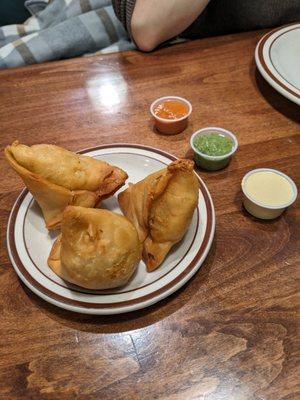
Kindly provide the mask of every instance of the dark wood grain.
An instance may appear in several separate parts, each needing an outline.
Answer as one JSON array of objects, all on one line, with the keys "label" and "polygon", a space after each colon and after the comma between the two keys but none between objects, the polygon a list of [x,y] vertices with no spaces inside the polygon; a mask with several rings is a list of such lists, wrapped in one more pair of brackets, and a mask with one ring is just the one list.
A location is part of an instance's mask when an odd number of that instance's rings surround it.
[{"label": "dark wood grain", "polygon": [[[133,52],[64,61],[0,72],[0,128],[1,150],[16,138],[27,144],[45,142],[54,143],[76,150],[105,143],[128,142],[155,146],[181,157],[191,157],[188,140],[192,132],[207,125],[221,126],[236,132],[241,147],[227,169],[214,173],[200,172],[212,193],[217,215],[217,231],[212,249],[205,263],[193,279],[175,295],[145,310],[115,317],[95,317],[72,314],[48,304],[34,295],[20,283],[8,259],[5,238],[8,215],[23,184],[5,162],[1,151],[0,210],[0,262],[0,398],[7,400],[35,399],[50,400],[78,399],[171,400],[191,399],[220,400],[295,400],[300,398],[299,375],[299,292],[300,231],[298,202],[280,218],[271,222],[261,222],[249,216],[241,207],[240,181],[246,172],[256,167],[278,168],[300,183],[300,109],[275,92],[257,73],[253,58],[255,45],[263,32],[253,32],[238,35],[201,40],[159,50],[151,54]],[[192,102],[194,109],[189,126],[182,134],[172,137],[162,136],[153,132],[148,113],[149,104],[157,97],[169,94],[184,96]]]}]

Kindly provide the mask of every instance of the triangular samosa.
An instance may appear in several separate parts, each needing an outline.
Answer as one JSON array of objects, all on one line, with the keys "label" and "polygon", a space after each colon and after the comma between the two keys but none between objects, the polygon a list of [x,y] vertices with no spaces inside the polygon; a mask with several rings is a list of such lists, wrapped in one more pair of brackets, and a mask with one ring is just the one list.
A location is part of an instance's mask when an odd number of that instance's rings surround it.
[{"label": "triangular samosa", "polygon": [[105,289],[118,287],[126,284],[134,272],[141,258],[142,248],[136,229],[130,221],[125,217],[103,209],[93,209],[74,206],[68,206],[63,213],[61,228],[61,234],[54,244],[48,259],[48,264],[53,271],[62,278],[74,284],[91,289]]},{"label": "triangular samosa", "polygon": [[140,240],[143,244],[143,258],[149,271],[156,269],[163,261],[173,245],[181,240],[186,232],[191,222],[193,214],[198,202],[199,186],[199,182],[193,170],[194,163],[191,160],[181,159],[173,162],[166,168],[152,174],[136,184],[129,184],[128,188],[119,194],[118,198],[120,206],[125,216],[131,220],[138,232]]},{"label": "triangular samosa", "polygon": [[124,171],[105,162],[91,157],[76,154],[58,146],[47,144],[39,144],[29,147],[16,141],[11,145],[6,147],[5,152],[6,159],[12,167],[20,176],[29,190],[40,206],[42,210],[46,225],[49,230],[59,227],[63,211],[67,205],[77,205],[85,207],[93,207],[100,201],[105,198],[110,196],[120,188],[126,181],[127,175]]}]

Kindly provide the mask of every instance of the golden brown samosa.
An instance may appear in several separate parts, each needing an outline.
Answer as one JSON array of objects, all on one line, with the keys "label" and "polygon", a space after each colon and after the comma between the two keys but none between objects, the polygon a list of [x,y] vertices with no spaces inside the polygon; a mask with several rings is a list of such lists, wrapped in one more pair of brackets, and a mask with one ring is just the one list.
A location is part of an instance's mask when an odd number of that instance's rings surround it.
[{"label": "golden brown samosa", "polygon": [[103,209],[93,209],[74,206],[68,206],[64,211],[61,226],[61,234],[54,244],[48,259],[48,264],[53,271],[62,278],[74,284],[91,289],[103,289],[114,288],[126,284],[134,272],[142,254],[142,247],[136,230],[132,223],[125,217]]},{"label": "golden brown samosa", "polygon": [[123,212],[133,223],[137,229],[140,239],[143,244],[143,258],[149,271],[156,269],[163,261],[173,245],[181,240],[189,227],[193,214],[198,202],[199,186],[199,182],[193,170],[194,163],[191,160],[181,159],[173,162],[166,168],[150,175],[141,181],[135,184],[129,184],[128,188],[119,194],[118,198],[120,206]]},{"label": "golden brown samosa", "polygon": [[50,230],[59,227],[61,220],[63,211],[67,205],[77,205],[85,207],[93,207],[101,200],[112,195],[115,192],[124,184],[128,176],[124,171],[105,162],[91,157],[76,154],[58,146],[47,144],[38,144],[30,147],[15,141],[11,145],[6,147],[5,154],[7,160],[14,170],[18,173],[33,196],[41,207],[47,227]]}]

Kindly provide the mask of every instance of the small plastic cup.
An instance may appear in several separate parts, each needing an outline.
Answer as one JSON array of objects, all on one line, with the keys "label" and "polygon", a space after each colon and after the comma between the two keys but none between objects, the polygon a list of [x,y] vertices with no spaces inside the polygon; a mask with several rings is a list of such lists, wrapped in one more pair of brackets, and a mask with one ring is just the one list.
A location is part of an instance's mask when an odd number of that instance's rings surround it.
[{"label": "small plastic cup", "polygon": [[[190,140],[190,144],[194,152],[194,159],[197,165],[205,170],[214,171],[221,169],[227,166],[232,156],[236,151],[238,147],[238,142],[236,136],[231,132],[222,128],[218,127],[207,127],[197,131],[192,135]],[[209,134],[213,133],[218,133],[228,137],[232,140],[233,144],[232,150],[228,153],[224,155],[218,156],[211,156],[201,152],[195,147],[194,142],[195,138],[202,135]]]},{"label": "small plastic cup", "polygon": [[[244,177],[241,184],[243,195],[243,204],[245,208],[249,213],[257,218],[262,219],[269,220],[274,219],[280,216],[290,205],[294,203],[297,197],[297,188],[294,182],[291,178],[280,171],[274,169],[264,168],[260,168],[249,171]],[[253,198],[247,193],[246,182],[250,175],[257,173],[258,172],[272,172],[277,174],[281,176],[287,180],[291,186],[293,193],[292,197],[287,203],[276,206],[272,205],[264,204]]]},{"label": "small plastic cup", "polygon": [[[168,135],[172,135],[177,134],[181,132],[186,128],[188,123],[188,119],[192,111],[192,107],[191,103],[187,100],[181,97],[175,96],[167,96],[156,99],[151,105],[150,108],[150,112],[154,119],[156,129],[162,133]],[[170,100],[176,100],[185,104],[188,108],[188,113],[181,118],[173,119],[168,119],[162,118],[156,115],[154,111],[157,106],[163,102]]]}]

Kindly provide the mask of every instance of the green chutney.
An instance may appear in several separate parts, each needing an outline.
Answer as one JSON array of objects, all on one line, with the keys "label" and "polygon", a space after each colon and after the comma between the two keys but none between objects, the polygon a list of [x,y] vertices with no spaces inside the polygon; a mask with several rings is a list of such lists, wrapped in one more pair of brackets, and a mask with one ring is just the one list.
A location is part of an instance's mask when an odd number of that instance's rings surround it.
[{"label": "green chutney", "polygon": [[233,141],[228,137],[219,133],[212,132],[207,134],[197,136],[194,140],[193,143],[196,149],[200,152],[207,155],[212,156],[222,156],[227,154],[231,152],[233,147]]}]

